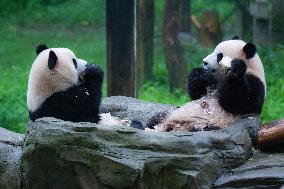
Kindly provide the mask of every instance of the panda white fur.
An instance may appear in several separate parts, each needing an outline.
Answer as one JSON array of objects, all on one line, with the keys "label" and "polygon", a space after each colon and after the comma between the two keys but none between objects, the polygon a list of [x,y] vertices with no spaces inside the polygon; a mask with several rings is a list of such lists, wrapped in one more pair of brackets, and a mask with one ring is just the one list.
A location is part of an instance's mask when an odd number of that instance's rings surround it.
[{"label": "panda white fur", "polygon": [[36,50],[37,56],[31,68],[29,76],[27,96],[27,104],[29,112],[29,116],[32,121],[42,117],[53,117],[67,121],[78,122],[89,122],[98,123],[100,119],[99,108],[101,101],[103,76],[104,74],[102,69],[98,66],[91,64],[90,65],[85,61],[76,57],[72,51],[66,48],[49,48],[45,45],[39,45]]},{"label": "panda white fur", "polygon": [[234,36],[233,40],[229,40],[221,42],[210,55],[203,59],[203,68],[196,68],[191,71],[188,78],[188,92],[192,100],[188,103],[167,115],[153,117],[147,125],[150,129],[154,127],[159,131],[175,131],[180,130],[189,131],[210,130],[227,127],[240,118],[252,115],[258,115],[261,113],[263,104],[265,99],[266,87],[263,65],[256,51],[256,47],[251,43],[246,43]]}]

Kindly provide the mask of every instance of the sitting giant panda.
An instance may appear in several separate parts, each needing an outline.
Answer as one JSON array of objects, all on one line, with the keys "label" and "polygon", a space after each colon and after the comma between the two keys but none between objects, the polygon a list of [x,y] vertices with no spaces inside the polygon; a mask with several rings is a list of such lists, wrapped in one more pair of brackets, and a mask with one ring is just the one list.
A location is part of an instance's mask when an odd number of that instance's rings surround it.
[{"label": "sitting giant panda", "polygon": [[89,122],[98,123],[100,119],[99,108],[101,101],[103,76],[104,74],[102,69],[95,65],[88,65],[87,62],[76,57],[72,51],[66,48],[49,48],[45,45],[39,45],[36,49],[37,56],[31,68],[29,76],[27,96],[27,104],[29,112],[29,116],[32,121],[42,117],[53,117],[67,121],[78,122]]},{"label": "sitting giant panda", "polygon": [[262,63],[256,51],[256,47],[251,43],[246,43],[235,36],[233,40],[229,40],[221,42],[210,55],[203,59],[203,68],[197,68],[193,69],[188,78],[188,93],[193,101],[188,103],[169,114],[162,114],[154,116],[146,126],[150,128],[154,128],[159,131],[176,131],[178,130],[189,131],[210,130],[227,127],[240,118],[252,115],[258,115],[261,113],[263,104],[265,99],[266,87],[264,71]]}]

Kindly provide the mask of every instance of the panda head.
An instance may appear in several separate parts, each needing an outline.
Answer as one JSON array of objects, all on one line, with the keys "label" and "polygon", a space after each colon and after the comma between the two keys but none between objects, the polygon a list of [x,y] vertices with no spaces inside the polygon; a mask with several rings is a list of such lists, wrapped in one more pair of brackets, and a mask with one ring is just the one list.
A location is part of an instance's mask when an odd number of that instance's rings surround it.
[{"label": "panda head", "polygon": [[265,79],[263,66],[261,61],[256,51],[256,49],[255,45],[251,43],[247,43],[242,40],[239,39],[237,35],[231,40],[227,40],[222,42],[217,45],[213,52],[203,59],[203,64],[204,68],[210,70],[215,71],[225,66],[230,67],[230,60],[236,59],[241,59],[246,63],[247,69],[246,73],[252,74],[253,75],[260,79],[263,83],[265,83]]},{"label": "panda head", "polygon": [[84,72],[86,68],[87,62],[81,59],[77,58],[73,52],[69,49],[65,48],[49,48],[45,45],[39,45],[36,49],[37,56],[30,70],[28,86],[27,99],[28,109],[31,111],[35,111],[48,97],[57,92],[65,90],[75,85],[79,85],[81,81],[81,76]]}]

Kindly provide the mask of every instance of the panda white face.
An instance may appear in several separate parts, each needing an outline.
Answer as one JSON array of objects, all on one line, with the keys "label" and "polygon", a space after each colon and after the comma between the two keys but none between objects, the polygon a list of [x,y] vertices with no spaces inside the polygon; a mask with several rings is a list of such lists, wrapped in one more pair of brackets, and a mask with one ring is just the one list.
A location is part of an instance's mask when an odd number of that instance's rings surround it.
[{"label": "panda white face", "polygon": [[[45,64],[40,66],[44,67],[46,68],[45,72],[46,76],[44,79],[46,81],[50,81],[50,85],[54,85],[52,87],[59,90],[65,89],[72,85],[77,85],[80,81],[80,75],[83,74],[86,68],[87,62],[84,60],[77,58],[74,53],[70,50],[66,48],[51,48],[41,52],[38,56],[37,59],[41,59],[42,58],[48,61],[34,61],[38,64]],[[54,57],[53,63],[50,63],[50,62],[52,58],[52,53]]]},{"label": "panda white face", "polygon": [[231,68],[231,66],[232,58],[231,58],[227,56],[223,58],[219,61],[219,65],[222,67],[229,68]]},{"label": "panda white face", "polygon": [[44,101],[46,99],[53,94],[60,91],[63,91],[75,85],[79,85],[82,80],[80,76],[83,74],[86,68],[87,62],[84,60],[77,58],[74,53],[70,50],[66,48],[48,48],[44,45],[43,49],[37,50],[38,55],[33,64],[30,72],[29,79],[27,97],[27,102],[29,110],[32,111],[36,110]]},{"label": "panda white face", "polygon": [[225,66],[226,67],[230,67],[230,61],[234,59],[240,59],[244,61],[246,65],[246,73],[248,73],[255,76],[261,80],[266,88],[266,85],[264,71],[262,63],[257,53],[256,52],[256,46],[251,43],[247,43],[242,40],[236,39],[232,40],[223,41],[217,45],[213,52],[203,59],[203,67],[214,72],[218,69],[219,69]]},{"label": "panda white face", "polygon": [[228,59],[240,58],[244,59],[243,47],[247,44],[244,41],[240,40],[226,40],[228,41],[224,41],[217,45],[217,46],[214,51],[205,58],[203,60],[203,65],[205,69],[215,70],[221,67],[220,62],[223,58],[227,59],[226,61],[226,63]]}]

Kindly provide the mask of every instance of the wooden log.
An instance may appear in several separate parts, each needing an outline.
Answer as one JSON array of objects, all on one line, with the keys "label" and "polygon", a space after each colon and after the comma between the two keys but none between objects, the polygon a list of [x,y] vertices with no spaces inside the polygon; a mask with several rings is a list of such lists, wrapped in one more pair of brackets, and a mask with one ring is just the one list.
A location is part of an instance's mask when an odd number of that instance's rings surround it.
[{"label": "wooden log", "polygon": [[278,146],[282,146],[283,151],[284,150],[283,146],[284,140],[284,119],[279,119],[263,125],[260,130],[259,132],[258,141],[258,147],[261,149],[274,149],[278,147]]},{"label": "wooden log", "polygon": [[137,73],[138,85],[140,86],[144,84],[144,80],[151,80],[153,77],[153,49],[154,27],[154,20],[155,16],[154,11],[154,1],[152,0],[138,0],[137,7]]},{"label": "wooden log", "polygon": [[173,91],[176,89],[185,89],[186,83],[186,70],[187,72],[186,66],[183,55],[183,49],[178,39],[179,25],[179,1],[173,0],[165,0],[164,10],[163,31],[163,40],[166,64],[167,66],[170,90]]},{"label": "wooden log", "polygon": [[135,75],[136,71],[135,52],[135,42],[134,29],[135,25],[134,23],[135,17],[134,12],[135,14],[135,0],[108,0],[106,1],[107,23],[107,95],[109,96],[124,95],[122,96],[137,97],[136,83],[136,79]]}]

